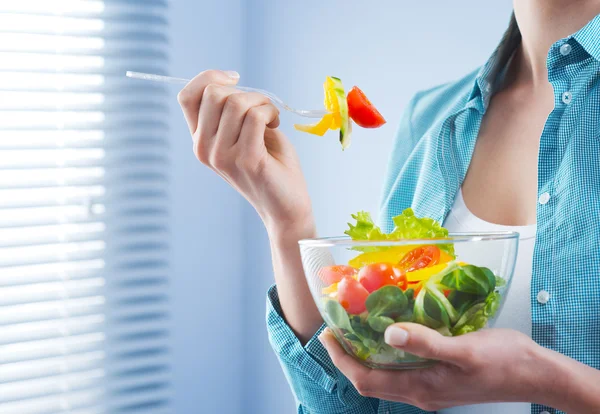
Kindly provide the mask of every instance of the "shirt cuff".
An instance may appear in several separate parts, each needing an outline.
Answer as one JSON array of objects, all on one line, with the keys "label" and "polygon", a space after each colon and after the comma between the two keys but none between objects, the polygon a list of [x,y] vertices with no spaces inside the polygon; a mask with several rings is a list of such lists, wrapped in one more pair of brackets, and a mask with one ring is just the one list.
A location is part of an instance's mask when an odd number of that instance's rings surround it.
[{"label": "shirt cuff", "polygon": [[318,339],[319,334],[323,331],[326,325],[322,325],[304,347],[300,342],[283,317],[276,286],[274,285],[269,288],[267,295],[267,323],[270,343],[277,354],[282,361],[300,368],[303,372],[328,393],[332,393],[338,380],[333,365],[325,348]]}]

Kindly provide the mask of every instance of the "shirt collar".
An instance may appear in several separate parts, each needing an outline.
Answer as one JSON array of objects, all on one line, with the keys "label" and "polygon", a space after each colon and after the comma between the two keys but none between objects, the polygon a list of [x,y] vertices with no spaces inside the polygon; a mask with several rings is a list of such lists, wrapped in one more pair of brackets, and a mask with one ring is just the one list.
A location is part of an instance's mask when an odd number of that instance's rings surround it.
[{"label": "shirt collar", "polygon": [[[510,60],[521,40],[521,35],[515,18],[513,13],[509,26],[504,35],[500,43],[484,66],[479,70],[468,100],[467,107],[474,107],[485,113],[495,89],[498,85]],[[556,42],[550,50],[550,54],[554,52],[558,53],[560,46],[568,41],[572,38],[591,56],[598,61],[600,61],[600,13],[584,27],[572,35],[560,41]],[[551,65],[551,57],[549,55],[549,68]]]},{"label": "shirt collar", "polygon": [[589,54],[598,61],[600,61],[600,14],[599,14],[585,26],[573,35],[572,36],[586,51]]}]

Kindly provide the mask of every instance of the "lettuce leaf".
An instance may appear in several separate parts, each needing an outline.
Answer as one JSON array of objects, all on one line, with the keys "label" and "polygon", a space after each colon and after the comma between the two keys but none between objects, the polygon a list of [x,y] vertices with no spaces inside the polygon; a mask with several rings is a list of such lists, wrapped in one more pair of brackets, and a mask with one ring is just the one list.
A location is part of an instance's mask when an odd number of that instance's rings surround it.
[{"label": "lettuce leaf", "polygon": [[[391,233],[387,234],[382,232],[380,228],[376,226],[368,212],[361,211],[351,217],[356,221],[355,225],[348,223],[349,227],[345,234],[349,236],[354,240],[363,241],[374,241],[418,239],[423,238],[446,238],[448,235],[448,230],[443,227],[436,221],[430,218],[419,218],[415,216],[414,211],[409,207],[399,215],[392,218],[395,227]],[[358,247],[354,249],[365,252],[385,250],[387,247],[378,247]],[[439,245],[439,248],[454,257],[454,248],[452,244]]]},{"label": "lettuce leaf", "polygon": [[[380,228],[376,226],[368,212],[361,211],[351,216],[356,221],[355,225],[348,223],[349,229],[344,233],[349,236],[354,240],[371,241],[383,241],[388,240],[388,235],[382,232]],[[353,249],[365,252],[379,251],[387,249],[387,247],[357,247]]]}]

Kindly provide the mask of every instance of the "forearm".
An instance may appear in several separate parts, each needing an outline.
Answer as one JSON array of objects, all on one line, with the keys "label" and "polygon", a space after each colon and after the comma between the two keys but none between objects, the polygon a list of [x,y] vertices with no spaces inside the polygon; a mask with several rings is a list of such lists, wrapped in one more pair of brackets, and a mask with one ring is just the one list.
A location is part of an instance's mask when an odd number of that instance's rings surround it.
[{"label": "forearm", "polygon": [[583,414],[600,412],[600,371],[561,354],[541,347],[539,353],[540,363],[537,369],[538,373],[544,379],[539,382],[544,385],[541,390],[539,401],[536,402],[573,414]]},{"label": "forearm", "polygon": [[302,344],[306,343],[322,325],[323,321],[311,295],[303,270],[298,243],[300,239],[316,237],[316,229],[311,219],[305,225],[298,229],[282,228],[275,226],[267,226],[271,245],[272,257],[275,279],[282,311],[288,324]]}]

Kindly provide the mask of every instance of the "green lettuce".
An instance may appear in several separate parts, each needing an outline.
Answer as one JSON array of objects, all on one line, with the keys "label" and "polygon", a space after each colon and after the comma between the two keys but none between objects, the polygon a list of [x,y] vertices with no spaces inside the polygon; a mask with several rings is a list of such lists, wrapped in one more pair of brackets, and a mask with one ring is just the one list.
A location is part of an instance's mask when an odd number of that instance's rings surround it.
[{"label": "green lettuce", "polygon": [[[391,233],[383,233],[380,228],[376,226],[368,212],[361,211],[351,217],[357,222],[354,225],[348,222],[349,228],[345,234],[358,241],[386,241],[414,239],[429,238],[448,238],[448,230],[441,226],[441,224],[430,218],[419,218],[415,216],[414,211],[410,208],[408,208],[399,215],[392,218],[393,222],[395,226]],[[439,248],[454,257],[454,248],[452,244],[439,245]],[[368,248],[362,247],[356,249],[362,251],[370,251],[385,250],[387,247],[372,247]]]}]

